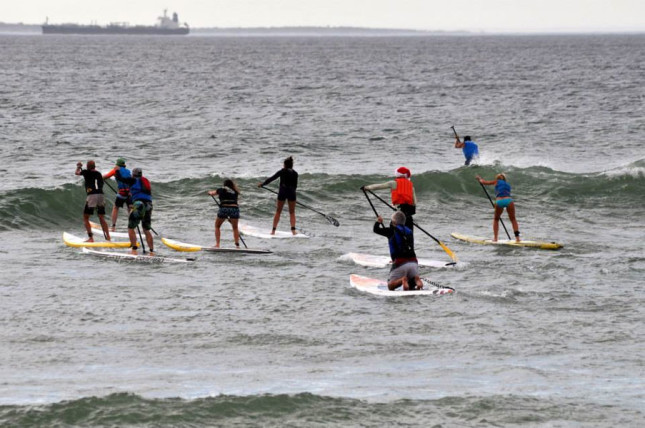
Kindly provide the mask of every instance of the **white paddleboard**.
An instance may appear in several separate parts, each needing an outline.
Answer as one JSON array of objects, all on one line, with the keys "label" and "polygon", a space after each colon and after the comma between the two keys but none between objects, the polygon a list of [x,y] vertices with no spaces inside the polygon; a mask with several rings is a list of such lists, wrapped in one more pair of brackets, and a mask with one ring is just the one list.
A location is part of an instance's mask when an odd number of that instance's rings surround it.
[{"label": "white paddleboard", "polygon": [[[93,222],[90,221],[90,225],[93,233],[98,234],[103,237],[103,232],[102,227],[100,224]],[[119,232],[115,231],[115,232],[110,231],[110,237],[113,238],[128,238],[129,240],[129,236],[127,232]]]},{"label": "white paddleboard", "polygon": [[243,223],[239,223],[238,226],[239,231],[243,234],[249,236],[266,239],[283,239],[306,238],[310,237],[299,231],[294,235],[289,231],[282,231],[278,230],[272,235],[270,229],[263,229]]},{"label": "white paddleboard", "polygon": [[254,254],[267,254],[272,252],[270,250],[245,248],[224,248],[206,247],[198,245],[186,243],[176,240],[161,237],[161,240],[166,246],[177,251],[190,252],[203,251],[217,253],[231,253]]},{"label": "white paddleboard", "polygon": [[82,251],[85,254],[123,261],[141,262],[148,263],[188,263],[196,260],[195,259],[189,258],[173,258],[161,256],[152,256],[145,254],[134,255],[129,253],[121,252],[115,252],[100,250],[94,250],[83,247]]},{"label": "white paddleboard", "polygon": [[120,242],[110,241],[103,241],[87,242],[82,238],[66,232],[63,232],[63,240],[66,245],[77,248],[84,247],[88,247],[119,248],[126,248],[130,247],[129,241]]},{"label": "white paddleboard", "polygon": [[405,291],[400,287],[395,290],[389,290],[386,281],[354,274],[350,274],[350,282],[351,286],[361,291],[380,296],[412,296],[417,295],[436,296],[446,294],[452,294],[455,290],[449,287],[437,285],[425,279],[424,280],[424,288],[420,290],[413,290]]},{"label": "white paddleboard", "polygon": [[[383,256],[358,253],[348,253],[341,256],[341,260],[350,260],[361,266],[383,268],[391,266],[392,262],[390,256]],[[448,262],[419,258],[417,263],[421,267],[444,268],[451,268],[457,265],[453,262]]]}]

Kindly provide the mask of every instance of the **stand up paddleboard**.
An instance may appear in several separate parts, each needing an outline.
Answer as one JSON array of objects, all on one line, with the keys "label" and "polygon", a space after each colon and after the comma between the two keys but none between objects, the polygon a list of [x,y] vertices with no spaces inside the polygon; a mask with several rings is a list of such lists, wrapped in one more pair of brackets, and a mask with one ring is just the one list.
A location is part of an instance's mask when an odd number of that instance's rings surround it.
[{"label": "stand up paddleboard", "polygon": [[257,227],[246,224],[238,223],[238,229],[242,234],[259,238],[268,239],[289,239],[308,238],[310,237],[299,231],[294,235],[290,232],[281,231],[277,231],[272,235],[270,230],[261,229]]},{"label": "stand up paddleboard", "polygon": [[126,248],[130,247],[129,241],[125,242],[104,241],[98,242],[85,242],[84,239],[66,232],[63,232],[63,240],[65,244],[71,247],[79,248],[84,247],[90,247],[97,248],[95,247],[112,248]]},{"label": "stand up paddleboard", "polygon": [[217,253],[234,253],[257,254],[265,254],[272,253],[270,250],[245,248],[223,248],[207,247],[186,243],[171,239],[163,238],[162,236],[161,240],[165,245],[174,250],[185,252],[192,252],[203,251]]},{"label": "stand up paddleboard", "polygon": [[496,245],[518,247],[525,247],[552,250],[556,250],[563,247],[561,243],[551,242],[537,241],[525,240],[518,242],[514,240],[499,240],[495,242],[489,239],[479,237],[469,236],[457,233],[451,233],[451,236],[456,239],[472,243],[487,245]]},{"label": "stand up paddleboard", "polygon": [[454,289],[450,287],[438,285],[424,278],[422,279],[424,283],[424,288],[420,290],[413,290],[405,291],[400,287],[395,290],[389,290],[386,282],[382,280],[367,277],[354,274],[350,274],[350,282],[351,286],[361,291],[380,296],[412,296],[419,295],[434,296],[454,293]]},{"label": "stand up paddleboard", "polygon": [[[98,234],[103,237],[103,232],[102,227],[100,224],[93,222],[90,221],[90,225],[93,233]],[[114,232],[110,231],[110,237],[113,238],[129,238],[129,236],[127,232]]]},{"label": "stand up paddleboard", "polygon": [[[389,256],[384,256],[356,253],[348,253],[341,256],[341,259],[347,260],[347,259],[352,261],[359,265],[367,267],[384,268],[389,266],[393,263]],[[419,258],[418,261],[418,265],[423,267],[442,268],[452,268],[457,264],[453,262],[448,262]]]},{"label": "stand up paddleboard", "polygon": [[141,254],[135,255],[127,253],[106,251],[98,250],[94,250],[83,247],[82,252],[85,254],[123,261],[150,263],[188,263],[196,260],[192,258],[173,258],[155,255],[153,256],[145,254]]}]

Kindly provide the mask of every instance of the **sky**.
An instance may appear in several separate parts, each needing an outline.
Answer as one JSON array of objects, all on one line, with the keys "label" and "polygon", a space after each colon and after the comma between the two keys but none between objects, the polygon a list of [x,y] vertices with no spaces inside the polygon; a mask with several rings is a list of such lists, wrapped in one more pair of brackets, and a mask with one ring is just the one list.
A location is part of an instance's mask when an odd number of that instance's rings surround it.
[{"label": "sky", "polygon": [[645,32],[645,0],[0,0],[0,22],[11,23],[42,24],[47,17],[51,23],[107,24],[111,22],[126,22],[130,24],[153,25],[166,8],[170,14],[177,11],[181,22],[186,22],[192,27],[246,27],[339,26],[440,31],[459,31],[513,33],[574,32]]}]

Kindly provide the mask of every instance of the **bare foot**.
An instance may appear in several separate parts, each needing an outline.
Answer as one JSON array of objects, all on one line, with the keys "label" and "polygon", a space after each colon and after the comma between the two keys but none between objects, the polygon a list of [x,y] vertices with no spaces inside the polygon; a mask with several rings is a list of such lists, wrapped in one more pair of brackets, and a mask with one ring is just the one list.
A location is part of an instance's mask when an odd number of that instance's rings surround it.
[{"label": "bare foot", "polygon": [[138,251],[133,249],[131,251],[130,249],[130,254],[133,255],[138,255]]},{"label": "bare foot", "polygon": [[214,248],[220,248],[220,244],[218,243],[216,244],[215,244]]},{"label": "bare foot", "polygon": [[149,251],[148,255],[151,256],[156,256],[156,252],[153,251]]},{"label": "bare foot", "polygon": [[116,227],[115,226],[111,226],[109,230],[111,231],[109,232],[114,232],[116,231]]},{"label": "bare foot", "polygon": [[420,279],[416,281],[416,289],[420,290],[423,289],[423,283]]},{"label": "bare foot", "polygon": [[84,241],[84,242],[88,242],[89,243],[94,242],[93,237],[89,237],[89,238]]},{"label": "bare foot", "polygon": [[402,286],[403,290],[407,291],[409,290],[409,286],[406,279],[402,282]]}]

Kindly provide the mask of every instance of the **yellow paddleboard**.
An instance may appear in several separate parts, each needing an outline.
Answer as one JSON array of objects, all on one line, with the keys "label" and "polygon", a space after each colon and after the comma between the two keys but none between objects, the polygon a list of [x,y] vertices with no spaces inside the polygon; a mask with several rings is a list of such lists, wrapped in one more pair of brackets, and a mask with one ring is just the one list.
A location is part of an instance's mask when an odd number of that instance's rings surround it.
[{"label": "yellow paddleboard", "polygon": [[116,242],[111,241],[91,242],[85,242],[84,239],[66,232],[63,232],[63,240],[65,244],[71,247],[79,248],[84,247],[93,247],[116,248],[126,248],[130,247],[130,241]]},{"label": "yellow paddleboard", "polygon": [[556,250],[562,248],[562,244],[554,242],[550,242],[526,240],[518,242],[514,240],[499,240],[496,242],[486,238],[469,236],[457,233],[450,233],[453,238],[472,243],[487,245],[497,245],[519,247],[540,248],[538,249]]}]

